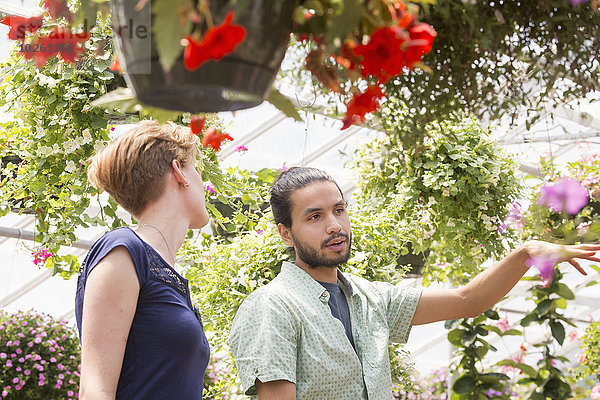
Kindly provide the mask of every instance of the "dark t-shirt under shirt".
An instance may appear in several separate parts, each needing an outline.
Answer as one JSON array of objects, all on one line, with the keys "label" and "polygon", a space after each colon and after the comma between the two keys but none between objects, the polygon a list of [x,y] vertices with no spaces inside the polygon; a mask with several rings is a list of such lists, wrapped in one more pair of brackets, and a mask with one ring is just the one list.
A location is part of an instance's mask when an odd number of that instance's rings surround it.
[{"label": "dark t-shirt under shirt", "polygon": [[317,281],[329,292],[330,296],[328,303],[332,314],[334,317],[341,321],[343,325],[348,338],[353,347],[355,347],[352,334],[349,308],[346,297],[340,288],[339,284]]},{"label": "dark t-shirt under shirt", "polygon": [[77,325],[81,338],[82,311],[85,286],[88,275],[97,264],[113,249],[119,246],[125,247],[133,260],[140,288],[137,306],[128,337],[121,371],[118,383],[116,399],[131,400],[202,400],[204,373],[209,361],[210,349],[202,327],[194,312],[189,295],[188,282],[166,263],[156,251],[129,228],[118,228],[106,234],[96,241],[88,253],[82,266],[78,282],[75,306]]}]

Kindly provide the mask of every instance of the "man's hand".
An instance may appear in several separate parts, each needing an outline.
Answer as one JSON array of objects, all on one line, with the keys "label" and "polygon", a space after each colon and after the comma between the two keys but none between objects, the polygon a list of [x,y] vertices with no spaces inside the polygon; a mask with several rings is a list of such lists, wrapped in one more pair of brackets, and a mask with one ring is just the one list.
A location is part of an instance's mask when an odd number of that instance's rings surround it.
[{"label": "man's hand", "polygon": [[550,260],[556,265],[562,262],[568,262],[582,274],[588,275],[576,259],[584,259],[596,262],[600,262],[600,258],[595,256],[596,252],[600,250],[600,245],[585,244],[577,245],[560,245],[537,240],[528,242],[524,245],[530,260]]}]

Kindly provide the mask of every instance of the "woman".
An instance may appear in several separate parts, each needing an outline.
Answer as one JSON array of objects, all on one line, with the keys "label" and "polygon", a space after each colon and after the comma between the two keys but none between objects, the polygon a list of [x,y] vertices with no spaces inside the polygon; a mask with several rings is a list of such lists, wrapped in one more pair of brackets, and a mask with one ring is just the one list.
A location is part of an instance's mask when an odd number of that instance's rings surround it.
[{"label": "woman", "polygon": [[210,352],[201,324],[192,307],[187,281],[174,270],[175,254],[183,242],[188,229],[202,228],[209,220],[204,201],[204,185],[196,166],[197,138],[189,129],[172,123],[161,125],[152,121],[142,121],[120,136],[95,156],[88,170],[88,178],[96,188],[106,191],[140,223],[135,231],[128,227],[117,228],[97,240],[90,250],[82,266],[76,296],[76,316],[82,347],[80,399],[124,399],[128,400],[177,399],[194,400],[202,398],[203,378]]}]

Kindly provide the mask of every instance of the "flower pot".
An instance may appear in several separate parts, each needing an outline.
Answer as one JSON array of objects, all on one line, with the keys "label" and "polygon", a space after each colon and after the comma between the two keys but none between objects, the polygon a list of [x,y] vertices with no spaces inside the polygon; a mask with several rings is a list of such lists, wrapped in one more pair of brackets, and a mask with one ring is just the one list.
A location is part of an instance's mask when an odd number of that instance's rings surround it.
[{"label": "flower pot", "polygon": [[[132,26],[132,29],[115,29],[115,42],[120,62],[124,67],[126,81],[141,102],[151,106],[178,111],[199,112],[231,111],[252,107],[261,103],[268,94],[285,54],[292,26],[292,14],[296,6],[295,0],[271,1],[249,0],[246,7],[236,16],[234,23],[244,26],[247,32],[245,40],[231,53],[217,61],[208,61],[194,71],[187,70],[183,63],[183,54],[169,71],[165,71],[160,64],[154,41],[130,33],[140,26],[145,27],[150,32],[151,22],[150,3],[141,11],[134,10],[138,1],[122,0],[111,0],[114,27]],[[231,8],[230,1],[214,0],[209,3],[214,22],[219,24]]]},{"label": "flower pot", "polygon": [[428,256],[431,250],[427,250],[423,253],[413,253],[412,245],[409,243],[407,247],[409,252],[405,255],[399,256],[397,260],[397,266],[403,266],[410,265],[411,267],[407,272],[407,277],[418,277],[422,275],[422,269],[426,262]]}]

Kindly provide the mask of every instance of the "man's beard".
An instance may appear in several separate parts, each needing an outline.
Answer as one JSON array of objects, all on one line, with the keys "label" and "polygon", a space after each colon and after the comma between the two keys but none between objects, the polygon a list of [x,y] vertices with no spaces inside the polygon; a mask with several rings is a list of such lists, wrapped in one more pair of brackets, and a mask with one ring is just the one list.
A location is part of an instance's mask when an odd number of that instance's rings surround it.
[{"label": "man's beard", "polygon": [[292,239],[294,240],[294,247],[296,255],[300,260],[307,264],[310,268],[314,269],[321,266],[325,267],[336,268],[340,265],[345,263],[350,257],[351,253],[351,241],[352,237],[351,232],[349,235],[342,233],[331,236],[324,241],[321,246],[322,249],[326,247],[326,244],[335,239],[341,237],[345,238],[347,243],[347,249],[345,253],[333,258],[328,258],[322,255],[320,255],[318,250],[308,245],[305,246],[292,235]]}]

